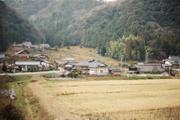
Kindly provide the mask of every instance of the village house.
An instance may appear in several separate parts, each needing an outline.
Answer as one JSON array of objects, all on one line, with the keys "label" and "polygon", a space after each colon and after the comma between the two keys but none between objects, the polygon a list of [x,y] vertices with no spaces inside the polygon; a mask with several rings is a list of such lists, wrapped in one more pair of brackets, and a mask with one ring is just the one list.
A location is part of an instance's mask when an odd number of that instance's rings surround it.
[{"label": "village house", "polygon": [[172,68],[180,68],[180,57],[178,56],[169,56],[167,60],[165,60],[165,65],[169,64],[169,66],[170,64]]},{"label": "village house", "polygon": [[30,42],[26,41],[21,44],[25,47],[30,48],[32,47],[32,43]]},{"label": "village house", "polygon": [[4,53],[0,53],[0,63],[2,63],[5,58],[5,54]]},{"label": "village house", "polygon": [[137,72],[140,73],[161,73],[165,72],[165,70],[162,66],[162,64],[156,63],[139,63],[134,66],[137,68]]},{"label": "village house", "polygon": [[110,74],[114,76],[118,76],[122,74],[122,68],[118,67],[111,67],[110,69],[109,67]]},{"label": "village house", "polygon": [[30,56],[32,60],[39,61],[44,60],[48,60],[49,58],[49,57],[43,54],[35,54]]},{"label": "village house", "polygon": [[15,64],[17,68],[16,69],[20,71],[27,72],[32,72],[39,71],[41,67],[41,65],[40,61],[16,61]]},{"label": "village house", "polygon": [[75,65],[77,63],[74,58],[70,57],[67,57],[59,61],[56,61],[56,62],[60,68],[61,67],[62,67],[66,69],[72,69]]},{"label": "village house", "polygon": [[0,53],[0,74],[2,72],[2,68],[5,57],[5,54],[4,53]]},{"label": "village house", "polygon": [[31,45],[31,48],[36,49],[40,49],[40,46],[38,45]]},{"label": "village house", "polygon": [[67,64],[67,61],[57,60],[55,62],[57,65],[57,67],[64,67],[65,64]]},{"label": "village house", "polygon": [[75,65],[77,68],[78,69],[82,70],[85,74],[86,72],[90,75],[98,75],[96,76],[108,75],[109,74],[109,70],[107,66],[108,65],[104,65],[106,64],[100,62],[100,61],[93,60],[91,61],[86,61],[80,62]]},{"label": "village house", "polygon": [[67,57],[61,60],[65,62],[71,63],[75,62],[75,58],[71,57]]},{"label": "village house", "polygon": [[48,44],[40,44],[40,49],[50,49],[52,47]]},{"label": "village house", "polygon": [[27,41],[24,42],[20,44],[18,44],[14,43],[13,46],[14,47],[24,47],[31,48],[32,47],[32,43]]},{"label": "village house", "polygon": [[25,49],[21,49],[21,50],[16,52],[15,54],[16,60],[28,60],[30,57],[30,51],[29,51]]},{"label": "village house", "polygon": [[40,62],[41,66],[41,70],[44,71],[45,71],[49,70],[53,68],[53,65],[51,64],[52,63],[46,60],[41,60]]}]

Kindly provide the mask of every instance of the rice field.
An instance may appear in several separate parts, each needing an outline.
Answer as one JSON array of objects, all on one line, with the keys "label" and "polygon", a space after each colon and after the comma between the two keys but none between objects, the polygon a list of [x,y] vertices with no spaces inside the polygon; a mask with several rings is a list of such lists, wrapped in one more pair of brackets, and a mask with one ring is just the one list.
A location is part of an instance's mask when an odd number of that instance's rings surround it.
[{"label": "rice field", "polygon": [[170,120],[180,120],[180,79],[162,80],[128,80],[112,80],[90,81],[86,80],[70,81],[47,81],[42,78],[33,78],[38,80],[37,82],[31,83],[27,86],[39,100],[40,103],[50,116],[53,116],[55,120]]}]

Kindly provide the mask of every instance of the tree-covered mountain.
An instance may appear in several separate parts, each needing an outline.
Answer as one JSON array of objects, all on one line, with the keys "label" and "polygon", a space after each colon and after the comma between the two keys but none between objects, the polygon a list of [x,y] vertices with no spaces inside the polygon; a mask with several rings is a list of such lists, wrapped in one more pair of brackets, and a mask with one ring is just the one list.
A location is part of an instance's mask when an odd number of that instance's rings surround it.
[{"label": "tree-covered mountain", "polygon": [[30,41],[34,43],[36,42],[40,42],[43,38],[39,32],[27,21],[22,18],[13,10],[7,6],[6,5],[4,2],[0,1],[0,43],[0,51],[5,51],[9,45],[13,44],[14,42],[19,43],[26,40]]},{"label": "tree-covered mountain", "polygon": [[75,45],[80,44],[81,40],[81,31],[82,26],[80,22],[81,17],[95,7],[100,5],[104,2],[102,2],[95,0],[18,0],[14,1],[10,0],[4,0],[9,6],[13,8],[18,12],[24,17],[28,19],[37,28],[43,33],[48,43],[52,45]]},{"label": "tree-covered mountain", "polygon": [[[150,50],[152,58],[158,56],[162,57],[166,57],[169,55],[180,55],[180,11],[180,1],[176,0],[170,1],[172,0],[126,0],[122,5],[117,2],[110,6],[110,5],[96,12],[96,15],[88,17],[86,21],[86,25],[85,27],[86,33],[84,38],[89,38],[82,41],[88,46],[94,46],[98,45],[101,51],[103,50],[106,52],[108,45],[109,41],[116,41],[120,38],[132,34],[136,36],[141,36],[144,40],[145,44],[144,49],[148,47]],[[97,44],[97,39],[99,41]]]},{"label": "tree-covered mountain", "polygon": [[55,0],[4,0],[4,1],[8,6],[13,8],[17,11],[19,11],[17,12],[23,16],[23,17],[28,18],[33,15],[37,13],[48,6],[50,2],[51,2]]},{"label": "tree-covered mountain", "polygon": [[[108,55],[115,58],[118,58],[123,55],[128,59],[134,59],[143,60],[145,57],[145,53],[149,53],[152,58],[163,58],[169,55],[180,55],[180,0],[117,0],[117,2],[107,3],[102,2],[102,0],[54,0],[50,1],[46,0],[43,5],[39,6],[37,1],[31,0],[21,0],[24,6],[28,6],[27,1],[31,1],[34,5],[35,3],[38,11],[33,14],[28,14],[29,20],[42,32],[49,43],[53,45],[75,45],[80,44],[81,46],[97,48],[100,54],[104,55]],[[32,13],[31,7],[25,7],[28,9],[24,10]],[[44,0],[38,0],[40,4]],[[10,4],[12,6],[17,7],[17,5]],[[15,3],[19,6],[18,2]]]},{"label": "tree-covered mountain", "polygon": [[[148,48],[151,57],[166,57],[169,55],[180,55],[180,1],[178,0],[127,0],[122,4],[118,4],[118,2],[108,5],[100,10],[97,10],[96,15],[87,16],[85,21],[86,23],[85,28],[84,26],[85,31],[83,43],[86,46],[98,47],[100,52],[108,52],[109,45],[109,41],[117,41],[124,36],[127,37],[132,34],[132,35],[139,36],[143,39],[144,43],[144,47],[144,51],[141,49],[138,54],[142,54],[140,53],[143,52],[145,57],[145,49]],[[134,48],[132,46],[128,48]],[[140,60],[140,57],[136,58]],[[133,49],[130,50],[133,51]]]},{"label": "tree-covered mountain", "polygon": [[83,24],[82,26],[81,20],[83,15],[86,14],[92,9],[97,6],[101,5],[102,3],[95,0],[59,0],[52,2],[42,11],[30,17],[30,21],[40,29],[44,34],[45,35],[48,42],[54,45],[75,45],[80,44],[81,40],[82,30]]}]

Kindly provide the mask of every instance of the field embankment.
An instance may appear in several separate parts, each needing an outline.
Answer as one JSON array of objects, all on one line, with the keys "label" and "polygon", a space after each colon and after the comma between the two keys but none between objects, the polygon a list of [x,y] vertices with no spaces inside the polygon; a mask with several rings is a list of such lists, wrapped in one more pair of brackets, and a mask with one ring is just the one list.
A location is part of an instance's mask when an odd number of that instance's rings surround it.
[{"label": "field embankment", "polygon": [[[15,77],[5,76],[0,76],[0,83],[1,81],[0,88],[0,94],[1,92],[0,99],[0,120],[43,120],[50,120],[53,118],[49,116],[48,115],[41,106],[40,107],[39,101],[32,93],[32,91],[26,88],[26,85],[32,82],[34,82],[31,77],[32,76],[19,76]],[[9,90],[14,90],[16,94],[16,98],[15,100],[11,100],[9,94],[8,95]]]},{"label": "field embankment", "polygon": [[10,90],[9,83],[11,83],[13,79],[13,78],[6,76],[0,76],[0,120],[23,120],[24,117],[22,113],[21,109],[20,109],[17,107],[15,102],[10,99],[9,95],[10,91],[8,90]]}]

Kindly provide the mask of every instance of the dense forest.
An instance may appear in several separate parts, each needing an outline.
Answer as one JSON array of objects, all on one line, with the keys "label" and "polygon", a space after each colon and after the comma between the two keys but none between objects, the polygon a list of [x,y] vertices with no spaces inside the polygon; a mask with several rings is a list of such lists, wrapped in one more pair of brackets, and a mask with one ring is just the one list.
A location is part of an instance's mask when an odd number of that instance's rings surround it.
[{"label": "dense forest", "polygon": [[6,50],[9,46],[10,45],[14,43],[14,42],[19,43],[23,41],[30,41],[34,43],[36,43],[40,42],[43,38],[39,32],[27,21],[22,18],[13,10],[5,5],[4,2],[0,1],[0,43],[0,50],[1,52]]},{"label": "dense forest", "polygon": [[5,0],[6,3],[15,9],[19,12],[41,31],[46,39],[46,41],[52,45],[64,46],[65,45],[80,45],[86,47],[90,47],[97,48],[98,52],[103,55],[107,55],[112,57],[118,59],[123,56],[127,59],[140,60],[144,60],[146,54],[148,53],[149,57],[157,59],[161,59],[166,57],[170,55],[180,55],[180,1],[178,0],[117,0],[117,2],[107,3],[101,0],[95,1],[97,0],[40,0],[36,1],[32,0],[22,0],[18,1],[10,2],[12,0]]},{"label": "dense forest", "polygon": [[5,2],[8,6],[13,8],[17,11],[18,11],[19,14],[23,15],[24,18],[27,18],[37,13],[43,9],[47,7],[50,2],[54,1],[56,0],[4,0]]},{"label": "dense forest", "polygon": [[128,0],[121,4],[115,3],[107,6],[97,11],[95,15],[88,16],[85,21],[86,22],[85,29],[85,34],[83,41],[83,45],[93,47],[98,47],[100,54],[107,54],[115,58],[119,58],[122,54],[128,59],[132,59],[143,60],[145,57],[145,53],[149,52],[149,56],[153,58],[160,59],[168,56],[169,55],[180,55],[180,1],[178,0]]}]

